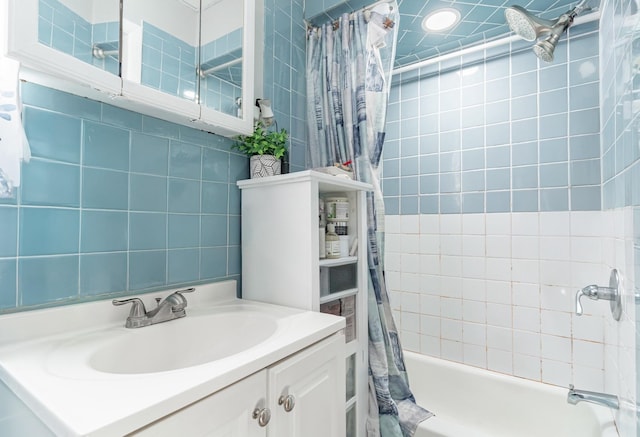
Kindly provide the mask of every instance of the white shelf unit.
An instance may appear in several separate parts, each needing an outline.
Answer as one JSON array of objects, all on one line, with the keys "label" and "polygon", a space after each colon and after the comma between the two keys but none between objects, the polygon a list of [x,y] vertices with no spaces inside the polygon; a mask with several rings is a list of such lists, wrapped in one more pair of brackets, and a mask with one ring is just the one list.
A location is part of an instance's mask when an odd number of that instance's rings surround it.
[{"label": "white shelf unit", "polygon": [[[345,359],[347,372],[352,368],[352,375],[347,375],[347,397],[345,404],[347,419],[347,437],[364,436],[368,399],[368,339],[367,296],[368,272],[366,245],[367,238],[366,193],[373,188],[368,184],[310,170],[301,172],[237,182],[242,194],[242,298],[315,311],[320,311],[322,305],[337,303],[343,305],[345,299],[354,297],[355,305],[353,319],[354,339],[347,341]],[[356,255],[337,259],[319,259],[319,198],[337,194],[343,195],[349,199],[348,232],[352,239],[357,238],[358,247]],[[329,281],[325,279],[333,272],[338,275],[338,271],[346,283],[329,293]],[[347,336],[349,329],[349,318],[347,318]],[[321,282],[327,286],[322,291]]]}]

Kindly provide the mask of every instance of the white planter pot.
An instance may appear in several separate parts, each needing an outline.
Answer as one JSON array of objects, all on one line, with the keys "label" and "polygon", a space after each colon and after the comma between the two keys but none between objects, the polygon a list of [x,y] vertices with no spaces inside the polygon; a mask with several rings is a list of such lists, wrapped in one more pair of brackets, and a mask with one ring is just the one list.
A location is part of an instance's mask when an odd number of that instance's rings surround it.
[{"label": "white planter pot", "polygon": [[268,176],[277,175],[281,174],[281,160],[276,158],[272,155],[255,155],[250,157],[250,178],[258,178]]}]

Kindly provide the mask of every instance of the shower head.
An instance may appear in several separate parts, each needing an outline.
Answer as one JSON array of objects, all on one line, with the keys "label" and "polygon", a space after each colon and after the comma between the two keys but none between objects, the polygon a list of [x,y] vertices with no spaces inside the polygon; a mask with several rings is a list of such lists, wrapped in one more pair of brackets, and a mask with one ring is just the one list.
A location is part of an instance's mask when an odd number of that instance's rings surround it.
[{"label": "shower head", "polygon": [[554,20],[548,20],[540,18],[532,14],[524,8],[516,5],[505,8],[505,17],[511,30],[526,41],[534,41],[539,38],[546,37],[545,39],[537,42],[533,48],[534,53],[542,60],[546,62],[552,62],[554,57],[553,53],[558,42],[563,33],[571,26],[575,17],[586,9],[586,5],[589,0],[583,0],[573,8]]},{"label": "shower head", "polygon": [[554,51],[557,44],[559,40],[559,36],[553,34],[545,39],[538,42],[533,46],[533,50],[537,57],[543,61],[548,63],[553,62],[554,56]]},{"label": "shower head", "polygon": [[523,7],[516,5],[505,8],[505,17],[511,30],[526,41],[534,41],[545,33],[550,32],[555,23],[554,21],[543,19],[532,14]]}]

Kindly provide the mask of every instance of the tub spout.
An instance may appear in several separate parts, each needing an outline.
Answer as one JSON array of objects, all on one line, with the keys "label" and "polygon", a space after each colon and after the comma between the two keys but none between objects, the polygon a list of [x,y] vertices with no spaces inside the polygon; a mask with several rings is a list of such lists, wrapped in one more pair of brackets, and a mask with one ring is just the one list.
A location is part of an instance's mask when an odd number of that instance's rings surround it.
[{"label": "tub spout", "polygon": [[567,402],[574,405],[582,401],[596,404],[614,409],[619,409],[619,400],[617,396],[603,393],[574,389],[574,385],[570,385],[567,397]]}]

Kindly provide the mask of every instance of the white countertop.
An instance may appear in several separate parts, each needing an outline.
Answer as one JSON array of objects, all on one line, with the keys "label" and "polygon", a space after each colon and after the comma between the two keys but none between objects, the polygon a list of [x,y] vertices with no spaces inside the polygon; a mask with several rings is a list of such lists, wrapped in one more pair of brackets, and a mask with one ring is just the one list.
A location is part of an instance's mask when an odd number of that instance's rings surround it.
[{"label": "white countertop", "polygon": [[[130,330],[123,327],[129,307],[113,307],[110,300],[0,316],[0,378],[58,435],[81,436],[109,436],[126,434],[225,387],[290,355],[344,328],[345,323],[343,318],[235,298],[235,281],[228,281],[195,287],[197,292],[186,295],[189,302],[187,318],[214,312],[231,312],[246,311],[248,315],[258,312],[274,316],[278,326],[271,336],[257,345],[222,359],[181,369],[151,373],[121,374],[100,372],[88,365],[88,358],[96,347],[112,336],[127,335]],[[168,291],[141,296],[146,301],[152,301],[155,296],[166,296]],[[179,319],[160,324],[166,329],[186,319]],[[171,344],[153,345],[171,352]],[[153,329],[156,325],[139,329]]]}]

